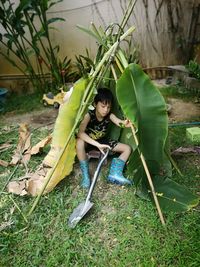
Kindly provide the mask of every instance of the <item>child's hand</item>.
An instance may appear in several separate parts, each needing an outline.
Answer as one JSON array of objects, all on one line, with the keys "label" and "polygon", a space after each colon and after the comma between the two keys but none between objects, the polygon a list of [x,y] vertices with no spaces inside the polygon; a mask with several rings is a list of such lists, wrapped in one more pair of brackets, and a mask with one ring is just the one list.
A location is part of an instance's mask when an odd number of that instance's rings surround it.
[{"label": "child's hand", "polygon": [[119,124],[120,127],[123,128],[130,128],[131,127],[131,123],[130,120],[126,119],[126,120],[121,121]]},{"label": "child's hand", "polygon": [[111,147],[109,145],[103,144],[99,144],[97,147],[101,152],[104,156],[105,154],[104,150],[109,149],[111,150]]},{"label": "child's hand", "polygon": [[124,121],[124,125],[126,128],[130,128],[131,126],[131,121],[127,119],[125,120]]}]

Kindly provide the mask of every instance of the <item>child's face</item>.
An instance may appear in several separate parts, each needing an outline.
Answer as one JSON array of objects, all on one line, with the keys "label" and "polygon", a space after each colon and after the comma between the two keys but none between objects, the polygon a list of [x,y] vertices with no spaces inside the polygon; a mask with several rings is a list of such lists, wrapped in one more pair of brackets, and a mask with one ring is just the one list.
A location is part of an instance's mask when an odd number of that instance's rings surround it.
[{"label": "child's face", "polygon": [[111,104],[103,102],[101,102],[99,101],[96,105],[96,112],[97,112],[99,116],[104,117],[106,117],[109,113],[111,108]]}]

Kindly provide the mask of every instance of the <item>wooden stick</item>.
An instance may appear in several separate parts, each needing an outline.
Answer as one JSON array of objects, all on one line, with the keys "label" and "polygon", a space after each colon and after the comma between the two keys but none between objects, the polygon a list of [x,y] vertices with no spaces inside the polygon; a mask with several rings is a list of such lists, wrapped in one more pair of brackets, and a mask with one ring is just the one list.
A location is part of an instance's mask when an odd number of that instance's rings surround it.
[{"label": "wooden stick", "polygon": [[[149,183],[153,196],[156,206],[158,212],[162,225],[165,225],[165,221],[159,204],[154,187],[147,165],[143,155],[141,151],[139,151],[141,160]],[[137,146],[137,148],[139,144],[134,127],[131,122],[131,128],[134,139]]]},{"label": "wooden stick", "polygon": [[13,176],[19,165],[19,164],[18,162],[13,171],[7,180],[0,192],[0,194],[2,194],[6,187],[9,182]]},{"label": "wooden stick", "polygon": [[9,195],[10,200],[11,199],[15,206],[18,210],[22,216],[26,223],[28,223],[28,221],[26,217],[21,210],[17,204],[11,196]]}]

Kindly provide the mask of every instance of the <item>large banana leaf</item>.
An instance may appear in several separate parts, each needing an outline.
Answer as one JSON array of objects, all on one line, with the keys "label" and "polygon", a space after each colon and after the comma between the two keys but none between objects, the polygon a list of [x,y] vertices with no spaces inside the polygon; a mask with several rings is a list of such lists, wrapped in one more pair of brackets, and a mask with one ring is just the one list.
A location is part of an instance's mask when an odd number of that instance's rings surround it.
[{"label": "large banana leaf", "polygon": [[199,199],[198,197],[193,195],[187,188],[183,186],[168,178],[161,177],[157,176],[154,177],[154,182],[155,190],[157,194],[160,205],[163,210],[178,211],[187,211],[194,207],[198,205]]},{"label": "large banana leaf", "polygon": [[[76,146],[76,141],[74,135],[69,142],[69,143],[64,152],[60,158],[57,166],[50,180],[45,189],[44,193],[48,193],[49,192],[63,179],[68,175],[70,174],[73,168],[74,161],[76,153],[75,144]],[[50,169],[46,176],[48,176],[51,171]]]},{"label": "large banana leaf", "polygon": [[82,100],[82,98],[88,83],[88,79],[80,79],[74,84],[72,94],[68,102],[63,105],[60,110],[55,125],[54,129],[52,142],[52,146],[58,146],[63,147],[66,141],[66,138],[71,130],[75,123]]},{"label": "large banana leaf", "polygon": [[[187,189],[166,177],[158,177],[162,168],[167,168],[169,174],[169,161],[166,156],[165,152],[165,148],[167,140],[168,128],[166,108],[165,101],[159,92],[152,83],[149,78],[137,64],[130,64],[125,70],[118,81],[116,88],[118,101],[120,104],[124,113],[138,129],[137,136],[139,140],[139,151],[143,153],[148,167],[150,171],[155,189],[159,198],[160,206],[166,211],[185,211],[198,204],[199,199],[195,196]],[[146,196],[148,195],[149,189],[145,172],[141,161],[139,161],[139,154],[136,149],[130,158],[128,166],[129,172],[133,173],[135,184],[138,184],[141,180],[141,193]],[[123,138],[127,140],[127,135]]]},{"label": "large banana leaf", "polygon": [[[51,148],[47,156],[45,157],[44,162],[47,165],[53,167],[55,163],[60,155],[60,151],[62,150],[71,131],[76,121],[78,116],[78,112],[80,108],[81,102],[83,96],[88,83],[88,79],[80,79],[74,86],[72,94],[68,102],[65,103],[60,110],[58,116],[56,120]],[[69,175],[72,170],[75,157],[76,153],[75,146],[75,138],[74,133],[69,141],[69,142],[57,165],[55,170],[45,190],[45,193],[50,191],[64,178]],[[47,177],[49,174],[47,172]]]},{"label": "large banana leaf", "polygon": [[[166,105],[164,100],[162,96],[152,83],[147,75],[143,71],[139,65],[135,64],[130,64],[125,70],[118,81],[116,87],[118,102],[119,102],[126,117],[130,119],[133,124],[135,125],[138,130],[137,135],[139,142],[140,146],[140,150],[143,154],[147,162],[148,167],[150,168],[153,173],[158,173],[165,159],[164,155],[164,151],[165,143],[168,133],[168,125],[167,118]],[[130,171],[132,166],[129,166]]]},{"label": "large banana leaf", "polygon": [[56,120],[54,129],[53,134],[51,149],[47,155],[44,160],[44,164],[48,166],[53,167],[54,164],[57,158],[57,156],[63,147],[71,130],[74,125],[81,102],[81,100],[83,96],[88,81],[85,79],[81,79],[74,84],[74,85],[72,94],[69,100],[69,102],[64,103],[59,112],[58,116]]}]

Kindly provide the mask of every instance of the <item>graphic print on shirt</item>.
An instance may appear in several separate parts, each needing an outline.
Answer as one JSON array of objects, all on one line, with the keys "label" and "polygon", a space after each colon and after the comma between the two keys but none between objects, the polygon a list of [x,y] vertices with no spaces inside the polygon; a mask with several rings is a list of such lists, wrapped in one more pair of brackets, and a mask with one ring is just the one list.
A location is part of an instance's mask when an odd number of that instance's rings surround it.
[{"label": "graphic print on shirt", "polygon": [[96,117],[95,110],[91,110],[93,111],[89,111],[90,117],[91,117],[90,122],[89,122],[87,127],[86,132],[93,140],[98,140],[102,138],[106,135],[108,127],[110,121],[108,116],[101,121],[98,121]]}]

